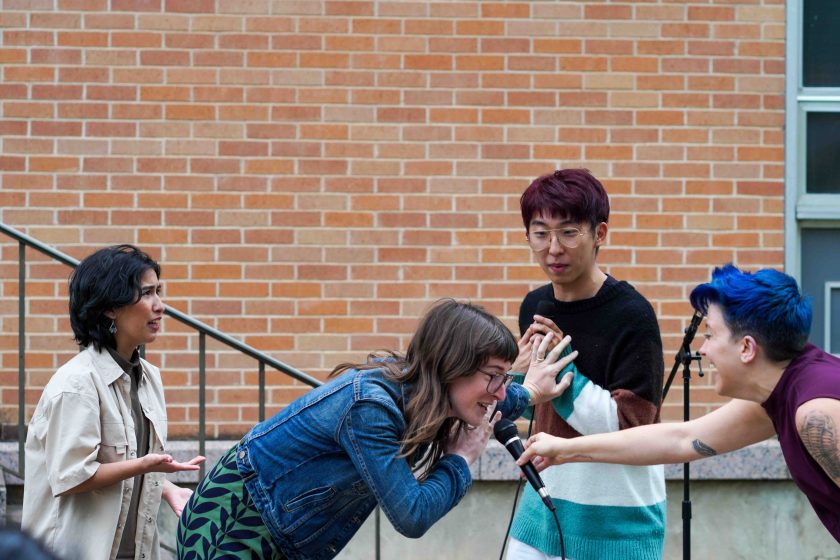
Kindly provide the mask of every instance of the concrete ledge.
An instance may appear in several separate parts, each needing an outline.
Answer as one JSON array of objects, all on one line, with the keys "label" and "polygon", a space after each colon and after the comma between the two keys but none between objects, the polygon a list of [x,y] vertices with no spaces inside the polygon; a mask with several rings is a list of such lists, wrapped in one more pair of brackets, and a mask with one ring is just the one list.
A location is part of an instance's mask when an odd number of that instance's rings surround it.
[{"label": "concrete ledge", "polygon": [[[734,452],[693,462],[690,466],[690,479],[695,480],[789,480],[790,476],[783,459],[778,441],[774,438]],[[518,479],[519,471],[509,454],[497,441],[491,440],[479,461],[470,467],[473,476],[476,481],[509,481]],[[198,443],[194,440],[169,442],[169,451],[177,460],[186,461],[198,454]],[[214,440],[206,442],[207,469],[211,466],[231,447],[236,444],[236,440]],[[17,442],[0,442],[0,463],[13,471],[17,471],[18,453]],[[197,483],[198,475],[194,472],[181,472],[169,476],[176,483]],[[667,480],[681,480],[683,476],[683,465],[666,465],[665,472]],[[23,481],[6,471],[5,476],[6,485],[21,485]]]}]

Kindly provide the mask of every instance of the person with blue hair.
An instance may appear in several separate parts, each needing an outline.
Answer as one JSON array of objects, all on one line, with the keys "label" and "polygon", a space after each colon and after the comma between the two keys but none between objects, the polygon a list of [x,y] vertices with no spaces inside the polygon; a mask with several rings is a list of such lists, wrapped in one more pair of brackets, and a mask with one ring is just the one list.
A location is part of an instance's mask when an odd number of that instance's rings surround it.
[{"label": "person with blue hair", "polygon": [[732,397],[732,401],[703,417],[684,423],[666,423],[571,439],[563,439],[540,433],[530,438],[519,464],[533,459],[538,468],[573,462],[598,462],[637,465],[681,463],[729,452],[777,435],[784,458],[793,480],[808,499],[817,515],[833,537],[840,543],[840,367],[840,359],[808,342],[812,313],[810,300],[803,295],[792,277],[773,269],[763,269],[754,273],[744,272],[730,264],[714,270],[711,281],[697,286],[690,295],[691,305],[706,316],[705,340],[699,352],[716,367],[715,390],[720,395]]}]

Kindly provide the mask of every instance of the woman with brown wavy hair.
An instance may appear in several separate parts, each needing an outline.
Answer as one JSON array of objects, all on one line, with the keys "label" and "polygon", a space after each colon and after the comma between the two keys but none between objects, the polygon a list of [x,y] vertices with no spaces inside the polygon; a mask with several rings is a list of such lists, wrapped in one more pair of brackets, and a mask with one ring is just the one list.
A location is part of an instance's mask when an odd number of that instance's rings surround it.
[{"label": "woman with brown wavy hair", "polygon": [[245,558],[333,558],[349,541],[378,503],[398,532],[417,538],[458,503],[472,482],[469,466],[481,455],[495,422],[501,417],[516,418],[532,403],[556,397],[569,385],[569,375],[556,384],[557,375],[574,359],[575,353],[559,359],[569,340],[564,340],[544,356],[549,344],[535,345],[534,358],[523,385],[510,384],[509,368],[520,352],[514,337],[502,322],[478,306],[449,299],[438,302],[422,319],[404,356],[391,352],[370,355],[364,364],[342,364],[333,371],[334,379],[293,402],[277,415],[255,426],[206,476],[185,508],[177,533],[179,559],[204,558],[220,553]]}]

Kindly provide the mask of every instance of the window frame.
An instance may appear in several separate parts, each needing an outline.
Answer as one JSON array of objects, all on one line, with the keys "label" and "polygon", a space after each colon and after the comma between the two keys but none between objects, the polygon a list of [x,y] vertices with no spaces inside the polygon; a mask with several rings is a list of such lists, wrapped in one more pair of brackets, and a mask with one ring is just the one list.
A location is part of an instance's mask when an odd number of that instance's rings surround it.
[{"label": "window frame", "polygon": [[803,13],[805,0],[794,0],[786,3],[786,39],[785,136],[785,171],[784,175],[785,213],[784,227],[785,249],[784,267],[787,273],[802,283],[802,228],[840,228],[840,194],[807,194],[806,189],[806,136],[807,116],[808,112],[840,112],[840,87],[825,88],[821,87],[803,87],[802,59],[804,47]]}]

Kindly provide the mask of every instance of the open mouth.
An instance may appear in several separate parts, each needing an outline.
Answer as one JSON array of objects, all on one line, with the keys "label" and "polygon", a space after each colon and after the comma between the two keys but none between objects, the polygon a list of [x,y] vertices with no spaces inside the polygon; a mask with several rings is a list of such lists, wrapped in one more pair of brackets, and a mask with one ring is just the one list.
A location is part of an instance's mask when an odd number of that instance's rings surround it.
[{"label": "open mouth", "polygon": [[486,412],[492,408],[493,407],[495,407],[495,403],[489,403],[479,402],[478,405],[481,408]]}]

